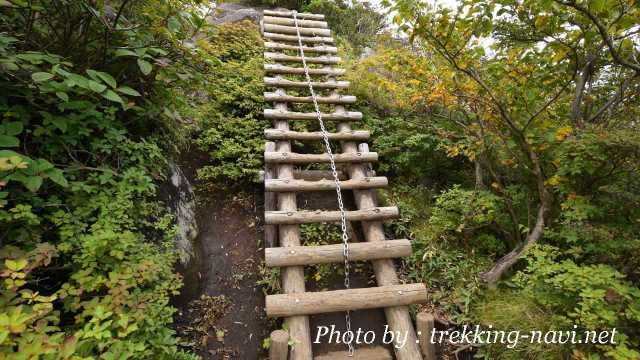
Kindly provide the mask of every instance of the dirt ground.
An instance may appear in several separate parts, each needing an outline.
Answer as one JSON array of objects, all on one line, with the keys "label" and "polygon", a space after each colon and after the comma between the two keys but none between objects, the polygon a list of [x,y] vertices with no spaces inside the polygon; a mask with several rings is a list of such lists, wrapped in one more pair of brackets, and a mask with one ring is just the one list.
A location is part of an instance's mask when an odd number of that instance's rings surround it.
[{"label": "dirt ground", "polygon": [[205,203],[199,206],[198,219],[200,234],[196,242],[200,252],[200,260],[197,271],[192,270],[184,272],[185,280],[185,288],[176,302],[179,308],[177,319],[177,330],[190,341],[192,349],[196,350],[203,358],[212,360],[225,359],[245,359],[249,360],[261,358],[263,340],[269,335],[270,325],[264,315],[264,296],[260,287],[256,285],[263,251],[259,246],[262,233],[258,229],[257,214],[252,195],[232,195],[220,192],[207,198]]}]

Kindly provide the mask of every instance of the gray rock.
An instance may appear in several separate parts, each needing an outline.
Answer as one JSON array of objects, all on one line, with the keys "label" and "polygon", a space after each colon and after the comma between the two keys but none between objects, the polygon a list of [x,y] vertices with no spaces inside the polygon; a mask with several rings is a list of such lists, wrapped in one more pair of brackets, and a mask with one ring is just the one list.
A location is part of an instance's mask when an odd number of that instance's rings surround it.
[{"label": "gray rock", "polygon": [[256,8],[234,3],[221,3],[216,9],[216,13],[207,19],[210,24],[217,25],[225,23],[232,23],[244,20],[250,20],[258,23],[262,17],[262,8]]},{"label": "gray rock", "polygon": [[171,211],[175,216],[178,228],[175,240],[176,249],[179,255],[179,259],[181,264],[186,267],[193,259],[195,255],[194,242],[199,232],[197,224],[196,213],[196,199],[191,185],[188,179],[178,165],[174,163],[170,163],[170,180],[167,184],[168,205]]}]

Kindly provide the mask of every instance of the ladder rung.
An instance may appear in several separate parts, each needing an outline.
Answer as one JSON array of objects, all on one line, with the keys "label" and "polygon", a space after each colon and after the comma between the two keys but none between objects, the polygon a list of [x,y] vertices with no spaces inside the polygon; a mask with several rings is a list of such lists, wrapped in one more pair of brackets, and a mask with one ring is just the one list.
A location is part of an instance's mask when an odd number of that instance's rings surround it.
[{"label": "ladder rung", "polygon": [[[344,259],[342,244],[331,244],[333,245],[311,246],[277,247],[265,248],[265,264],[270,267],[302,266],[307,265],[334,263],[342,262]],[[411,244],[409,240],[403,239],[398,240],[390,240],[374,242],[354,243],[349,244],[349,260],[358,261],[398,258],[411,255]]]},{"label": "ladder rung", "polygon": [[318,36],[327,37],[331,36],[331,32],[329,29],[300,27],[297,29],[293,26],[287,26],[270,24],[264,23],[263,26],[265,32],[285,34],[291,34],[297,37],[298,29],[300,34],[300,35],[313,36]]},{"label": "ladder rung", "polygon": [[[264,81],[266,86],[277,87],[287,87],[304,88],[308,88],[308,83],[305,81],[294,81],[280,78],[266,77],[265,76]],[[351,85],[349,81],[329,81],[325,82],[312,82],[312,86],[317,89],[342,89],[347,88]]]},{"label": "ladder rung", "polygon": [[[329,53],[333,54],[337,53],[337,48],[328,46],[315,46],[311,47],[307,46],[303,46],[304,53]],[[272,42],[265,42],[264,44],[265,48],[269,49],[280,50],[288,50],[299,51],[299,46]]]},{"label": "ladder rung", "polygon": [[[299,43],[297,36],[280,34],[274,33],[264,32],[263,34],[265,38],[281,41],[291,42],[295,43]],[[318,36],[312,37],[307,37],[301,36],[301,41],[304,43],[334,43],[334,39],[330,37],[322,37]]]},{"label": "ladder rung", "polygon": [[[276,102],[301,103],[313,103],[313,98],[310,96],[294,96],[283,94],[279,94],[275,92],[265,92],[264,95],[265,101]],[[325,97],[321,96],[317,96],[316,99],[318,103],[327,104],[351,104],[356,102],[356,97],[348,95],[333,95]]]},{"label": "ladder rung", "polygon": [[[285,111],[272,109],[264,109],[264,117],[267,119],[294,120],[317,120],[317,113],[309,113]],[[322,119],[329,121],[357,121],[362,119],[362,112],[335,112],[333,113],[322,113]]]},{"label": "ladder rung", "polygon": [[[284,11],[268,10],[264,10],[263,13],[266,16],[290,17],[294,16],[292,11]],[[324,14],[302,13],[296,13],[296,17],[302,19],[324,20],[325,18]]]},{"label": "ladder rung", "polygon": [[425,302],[427,298],[426,288],[424,284],[405,284],[403,285],[393,285],[365,288],[328,291],[270,295],[266,297],[266,312],[268,317],[285,317],[301,315],[307,315],[365,309],[401,306]]},{"label": "ladder rung", "polygon": [[[269,140],[298,140],[305,141],[322,140],[323,136],[322,132],[300,132],[287,130],[273,129],[265,129],[265,137]],[[346,132],[327,133],[329,139],[341,141],[347,140],[358,141],[367,140],[370,135],[369,131],[361,130],[353,130]]]},{"label": "ladder rung", "polygon": [[[278,62],[297,62],[302,63],[302,57],[270,52],[265,52],[264,55],[265,58]],[[333,65],[337,64],[341,61],[340,57],[330,56],[321,56],[317,57],[305,57],[306,62],[309,64],[324,64]]]},{"label": "ladder rung", "polygon": [[[290,225],[300,224],[330,222],[338,222],[342,219],[340,211],[304,210],[299,211],[265,211],[265,224],[269,225],[292,224]],[[369,209],[361,210],[346,211],[346,217],[347,221],[379,221],[396,218],[400,215],[397,207],[377,207]]]},{"label": "ladder rung", "polygon": [[[310,181],[290,179],[271,179],[265,181],[265,191],[274,192],[321,191],[336,190],[336,185],[333,179]],[[348,190],[354,190],[380,188],[388,186],[388,181],[386,177],[365,177],[361,179],[352,179],[343,181],[340,183],[341,189]]]},{"label": "ladder rung", "polygon": [[[289,152],[264,152],[264,159],[266,163],[300,164],[321,163],[330,163],[330,158],[328,154],[305,154]],[[346,153],[334,154],[334,161],[337,163],[349,163],[376,162],[378,159],[378,154],[375,152],[369,152],[365,153]]]},{"label": "ladder rung", "polygon": [[334,351],[319,355],[314,357],[313,360],[393,360],[394,358],[391,352],[388,348],[379,345],[377,346],[358,346],[355,352],[351,354],[347,351]]},{"label": "ladder rung", "polygon": [[[280,74],[284,74],[305,75],[304,68],[300,67],[291,67],[278,64],[264,64],[264,68],[265,72],[269,73]],[[320,75],[337,76],[341,76],[346,73],[346,69],[336,68],[309,68],[309,75]]]},{"label": "ladder rung", "polygon": [[[295,20],[292,18],[284,18],[280,17],[264,16],[263,20],[265,24],[271,24],[291,26],[295,26]],[[324,28],[328,28],[328,25],[326,21],[308,20],[301,19],[299,18],[297,22],[299,27]]]},{"label": "ladder rung", "polygon": [[[321,180],[326,179],[333,179],[332,171],[326,170],[294,170],[293,175],[294,179],[313,181]],[[337,172],[340,180],[346,180],[347,178],[343,171],[339,170]]]}]

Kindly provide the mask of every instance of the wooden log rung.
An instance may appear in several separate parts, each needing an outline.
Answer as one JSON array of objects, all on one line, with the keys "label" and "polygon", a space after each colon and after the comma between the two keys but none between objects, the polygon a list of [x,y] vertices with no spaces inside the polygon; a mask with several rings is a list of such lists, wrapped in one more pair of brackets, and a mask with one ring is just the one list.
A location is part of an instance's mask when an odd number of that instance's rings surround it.
[{"label": "wooden log rung", "polygon": [[[275,33],[265,32],[264,31],[263,36],[268,39],[295,43],[299,43],[298,37],[294,35],[288,35]],[[301,41],[304,43],[319,43],[330,44],[334,43],[334,39],[331,37],[315,36],[309,37],[305,36],[301,36]]]},{"label": "wooden log rung", "polygon": [[[284,18],[280,17],[264,16],[263,20],[265,24],[270,24],[290,26],[295,26],[295,20],[292,18]],[[329,27],[326,21],[308,20],[298,18],[297,22],[299,27],[321,28],[325,29]]]},{"label": "wooden log rung", "polygon": [[[299,211],[265,211],[265,224],[272,224],[277,225],[284,224],[288,224],[292,225],[299,224],[331,222],[338,222],[342,219],[340,211],[308,210],[301,210]],[[345,213],[347,221],[379,221],[397,218],[399,214],[398,208],[394,206],[392,207],[377,207],[370,209],[347,211]]]},{"label": "wooden log rung", "polygon": [[[270,52],[264,52],[264,58],[278,62],[293,62],[302,63],[302,57]],[[337,64],[341,61],[341,57],[329,56],[325,56],[313,57],[305,56],[305,59],[308,64],[320,64],[333,65]]]},{"label": "wooden log rung", "polygon": [[426,288],[424,284],[403,284],[364,288],[318,292],[311,292],[292,294],[267,295],[266,300],[266,314],[270,317],[285,317],[299,315],[308,315],[353,310],[357,310],[386,307],[404,306],[412,304],[425,302],[427,298]]},{"label": "wooden log rung", "polygon": [[[343,261],[343,244],[331,244],[333,245],[311,246],[279,247],[265,248],[265,264],[270,267],[300,266],[317,264],[336,263]],[[411,244],[409,240],[403,239],[398,240],[389,240],[377,242],[366,243],[351,243],[349,246],[349,261],[360,261],[397,258],[408,256],[411,254]]]},{"label": "wooden log rung", "polygon": [[[327,170],[294,170],[293,175],[294,179],[314,181],[325,179],[333,179],[333,175],[331,171]],[[339,170],[337,172],[340,180],[346,180],[347,178],[343,171]]]},{"label": "wooden log rung", "polygon": [[[266,139],[271,140],[290,140],[311,141],[322,140],[324,137],[322,132],[309,132],[287,131],[275,129],[266,129],[264,131]],[[346,140],[359,141],[366,141],[370,136],[370,132],[363,130],[355,130],[348,132],[331,132],[326,134],[330,140],[342,141]]]},{"label": "wooden log rung", "polygon": [[[293,17],[293,12],[291,11],[268,10],[264,10],[263,13],[266,16],[285,17]],[[300,19],[324,20],[325,18],[324,14],[304,13],[296,13],[296,17]]]},{"label": "wooden log rung", "polygon": [[[264,95],[265,101],[272,102],[304,103],[312,103],[314,99],[310,96],[304,96],[304,97],[279,94],[274,92],[265,92]],[[351,104],[356,102],[356,97],[349,95],[332,95],[330,96],[317,96],[316,99],[318,103],[325,104]]]},{"label": "wooden log rung", "polygon": [[327,37],[331,36],[331,32],[329,29],[317,28],[299,27],[297,30],[295,26],[288,26],[278,25],[263,23],[263,28],[265,32],[274,33],[295,35],[297,39],[298,29],[300,34],[300,35],[311,36],[316,36]]},{"label": "wooden log rung", "polygon": [[[264,80],[266,86],[277,87],[289,87],[304,88],[308,88],[308,83],[305,81],[295,81],[279,78],[269,77],[265,77]],[[348,88],[350,84],[348,81],[328,81],[324,82],[312,82],[312,86],[316,89],[339,89]]]},{"label": "wooden log rung", "polygon": [[[294,67],[286,66],[278,64],[264,64],[264,69],[266,73],[279,74],[304,75],[304,68],[300,67]],[[347,71],[345,69],[337,68],[312,68],[308,70],[310,75],[324,75],[331,76],[335,77],[344,75]],[[304,84],[306,85],[306,81]]]},{"label": "wooden log rung", "polygon": [[[270,192],[298,192],[321,191],[327,191],[336,189],[335,181],[331,179],[312,181],[289,179],[267,179],[265,182],[265,191]],[[346,190],[353,190],[381,188],[388,186],[388,181],[386,177],[367,177],[362,179],[356,179],[341,181],[340,184],[341,189]]]},{"label": "wooden log rung", "polygon": [[[337,48],[328,46],[312,46],[314,47],[307,46],[303,46],[304,53],[328,53],[333,54],[337,53]],[[264,44],[265,48],[269,49],[278,50],[286,50],[299,51],[299,46],[279,43],[273,42],[265,42]]]},{"label": "wooden log rung", "polygon": [[[264,116],[266,119],[285,120],[309,120],[316,121],[318,120],[316,112],[305,113],[301,112],[284,111],[272,109],[264,109]],[[358,121],[362,119],[362,112],[335,112],[333,113],[322,113],[321,115],[323,120],[330,121]]]},{"label": "wooden log rung", "polygon": [[[307,154],[288,152],[265,152],[264,157],[265,163],[288,164],[300,164],[323,163],[330,163],[331,159],[327,153],[321,154]],[[334,159],[335,163],[352,163],[375,162],[378,158],[378,154],[374,152],[367,153],[334,154]]]}]

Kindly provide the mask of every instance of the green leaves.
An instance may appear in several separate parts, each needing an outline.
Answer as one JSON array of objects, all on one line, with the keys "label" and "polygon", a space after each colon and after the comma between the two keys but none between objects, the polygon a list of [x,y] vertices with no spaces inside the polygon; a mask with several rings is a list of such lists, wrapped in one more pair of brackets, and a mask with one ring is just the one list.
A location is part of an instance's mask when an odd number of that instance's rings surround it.
[{"label": "green leaves", "polygon": [[102,95],[103,97],[111,101],[116,102],[122,104],[124,104],[124,102],[120,96],[115,92],[112,90],[108,90],[103,94]]},{"label": "green leaves", "polygon": [[115,90],[117,91],[124,94],[132,96],[141,96],[141,94],[139,92],[132,88],[127,86],[122,86],[120,87],[119,87]]},{"label": "green leaves", "polygon": [[103,72],[92,70],[87,70],[87,74],[93,79],[97,81],[99,79],[103,81],[107,84],[112,88],[116,88],[117,87],[117,83],[115,79],[110,74]]},{"label": "green leaves", "polygon": [[147,61],[142,59],[138,59],[137,62],[139,67],[141,71],[144,75],[148,75],[151,73],[152,69],[152,65]]},{"label": "green leaves", "polygon": [[43,82],[51,79],[55,76],[54,75],[49,73],[43,72],[39,72],[32,74],[32,79],[36,82]]},{"label": "green leaves", "polygon": [[16,136],[23,132],[23,126],[22,122],[8,122],[0,125],[0,147],[17,147],[20,145],[20,141]]}]

